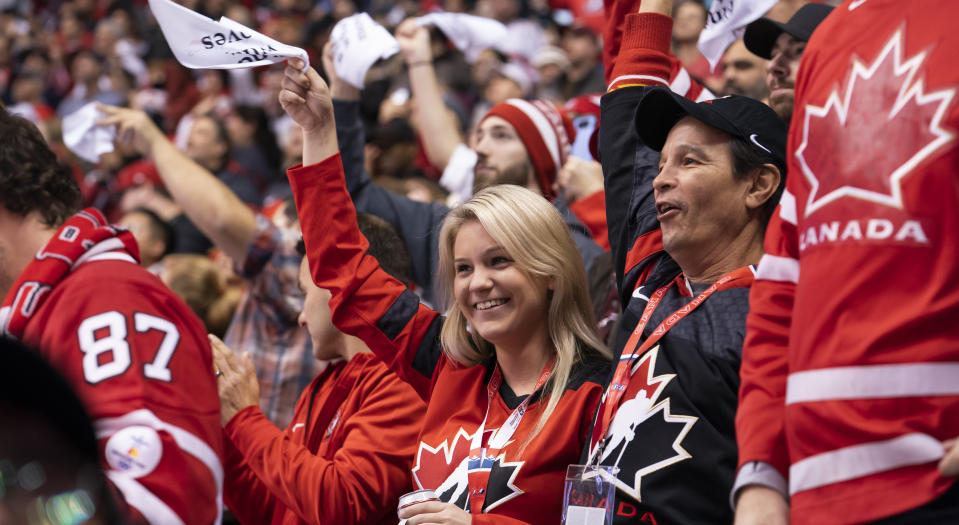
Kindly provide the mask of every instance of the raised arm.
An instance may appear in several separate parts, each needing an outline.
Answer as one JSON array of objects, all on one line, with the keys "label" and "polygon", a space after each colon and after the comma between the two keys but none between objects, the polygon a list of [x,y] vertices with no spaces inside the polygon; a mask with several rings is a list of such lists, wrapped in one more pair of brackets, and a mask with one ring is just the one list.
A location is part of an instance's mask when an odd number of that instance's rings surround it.
[{"label": "raised arm", "polygon": [[303,130],[304,166],[288,170],[299,214],[312,277],[317,286],[331,290],[330,306],[334,323],[343,332],[360,337],[375,354],[390,366],[424,398],[428,397],[433,373],[443,358],[438,334],[441,321],[437,313],[420,304],[416,295],[381,269],[375,258],[366,254],[368,243],[356,226],[356,213],[345,187],[337,144],[332,102],[328,88],[314,70],[300,73],[298,60],[290,60],[279,99],[285,110]]},{"label": "raised arm", "polygon": [[432,165],[441,170],[445,168],[458,145],[464,142],[454,116],[447,109],[443,101],[441,89],[433,66],[428,29],[419,25],[414,17],[406,20],[397,27],[395,34],[408,68],[411,91],[415,102],[414,109],[420,136],[424,138],[423,145],[428,159]]},{"label": "raised arm", "polygon": [[254,212],[245,204],[222,182],[207,170],[189,158],[167,139],[148,116],[142,111],[104,105],[100,107],[107,116],[98,123],[102,125],[116,125],[119,139],[133,143],[137,150],[153,159],[163,182],[175,202],[189,219],[219,248],[236,261],[243,261],[256,231],[256,220]]},{"label": "raised arm", "polygon": [[363,127],[359,114],[359,91],[340,79],[336,74],[331,54],[324,54],[324,64],[330,83],[329,89],[333,99],[333,108],[336,125],[336,136],[341,155],[346,186],[357,211],[369,213],[385,220],[397,230],[405,241],[411,257],[414,283],[421,289],[426,300],[436,302],[433,287],[439,226],[448,211],[447,207],[438,203],[423,203],[392,192],[373,183],[364,166],[364,138]]}]

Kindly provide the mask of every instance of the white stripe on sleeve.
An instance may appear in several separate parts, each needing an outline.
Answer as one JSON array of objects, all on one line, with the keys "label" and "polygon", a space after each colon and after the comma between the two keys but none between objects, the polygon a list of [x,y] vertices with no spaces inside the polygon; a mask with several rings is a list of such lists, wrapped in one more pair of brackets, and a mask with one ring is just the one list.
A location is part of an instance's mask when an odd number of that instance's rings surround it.
[{"label": "white stripe on sleeve", "polygon": [[795,259],[765,254],[761,258],[756,275],[756,279],[784,282],[798,283],[799,271],[799,262]]}]

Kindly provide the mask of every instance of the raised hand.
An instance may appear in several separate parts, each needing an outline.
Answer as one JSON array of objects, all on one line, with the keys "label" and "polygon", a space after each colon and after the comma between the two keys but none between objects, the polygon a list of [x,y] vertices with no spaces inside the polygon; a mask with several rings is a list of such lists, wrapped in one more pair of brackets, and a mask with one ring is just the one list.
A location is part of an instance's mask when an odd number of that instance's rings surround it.
[{"label": "raised hand", "polygon": [[279,95],[279,101],[284,110],[307,134],[315,133],[327,128],[334,132],[332,101],[329,88],[316,71],[310,68],[303,72],[303,61],[297,58],[292,58],[288,60]]},{"label": "raised hand", "polygon": [[122,143],[133,146],[140,154],[151,155],[156,144],[166,141],[166,138],[148,115],[142,111],[106,105],[98,103],[97,108],[107,116],[97,122],[97,125],[104,126],[116,125],[117,129],[117,140]]},{"label": "raised hand", "polygon": [[575,201],[589,196],[598,191],[603,190],[604,186],[602,167],[597,161],[585,160],[574,157],[570,157],[558,173],[555,185],[555,190],[562,190],[567,203],[571,203]]},{"label": "raised hand", "polygon": [[432,61],[432,53],[430,45],[430,38],[428,29],[417,24],[416,18],[408,18],[397,27],[394,35],[398,42],[407,64],[411,64]]},{"label": "raised hand", "polygon": [[304,65],[301,59],[295,58],[288,60],[278,99],[283,109],[303,131],[303,164],[308,165],[317,163],[337,153],[338,149],[334,116],[330,89],[316,71],[311,68],[302,71]]},{"label": "raised hand", "polygon": [[322,64],[327,77],[332,98],[339,100],[359,100],[359,90],[340,78],[336,71],[334,62],[333,43],[331,39],[324,46],[322,56]]}]

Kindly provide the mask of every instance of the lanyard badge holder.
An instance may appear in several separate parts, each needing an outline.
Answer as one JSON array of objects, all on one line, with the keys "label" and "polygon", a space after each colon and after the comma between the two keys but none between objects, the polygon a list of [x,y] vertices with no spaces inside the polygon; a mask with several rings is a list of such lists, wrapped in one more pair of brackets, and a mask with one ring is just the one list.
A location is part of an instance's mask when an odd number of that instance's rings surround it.
[{"label": "lanyard badge holder", "polygon": [[562,525],[611,525],[613,521],[613,512],[616,488],[613,482],[620,468],[609,465],[570,465],[567,470],[564,487],[564,501],[562,521]]}]

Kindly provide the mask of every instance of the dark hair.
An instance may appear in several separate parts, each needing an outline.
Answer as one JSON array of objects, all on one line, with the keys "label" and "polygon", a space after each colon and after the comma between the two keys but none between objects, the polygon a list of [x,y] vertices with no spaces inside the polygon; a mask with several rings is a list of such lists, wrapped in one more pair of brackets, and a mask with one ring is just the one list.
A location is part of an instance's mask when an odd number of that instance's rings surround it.
[{"label": "dark hair", "polygon": [[0,190],[0,205],[11,212],[24,217],[33,212],[39,213],[46,226],[59,226],[83,206],[81,192],[69,169],[60,163],[43,138],[36,126],[25,119],[11,114],[4,108],[0,107]]},{"label": "dark hair", "polygon": [[[369,245],[367,253],[377,259],[381,268],[395,278],[406,284],[410,283],[412,279],[412,267],[408,250],[405,242],[391,224],[382,219],[367,213],[359,212],[357,216],[357,222],[361,233],[367,238]],[[306,256],[305,242],[301,239],[296,247],[301,256]]]},{"label": "dark hair", "polygon": [[761,211],[761,222],[764,229],[778,204],[785,187],[786,175],[786,168],[771,160],[768,156],[762,155],[750,144],[740,137],[732,137],[729,142],[730,150],[733,160],[733,174],[736,179],[741,179],[747,176],[750,172],[767,164],[775,165],[780,173],[779,185],[776,190],[764,204]]},{"label": "dark hair", "polygon": [[149,219],[152,236],[163,241],[165,247],[163,253],[159,256],[162,258],[171,253],[174,247],[176,238],[173,226],[168,222],[163,219],[155,212],[149,208],[141,207],[137,207],[130,211],[130,213],[140,213],[144,215]]}]

